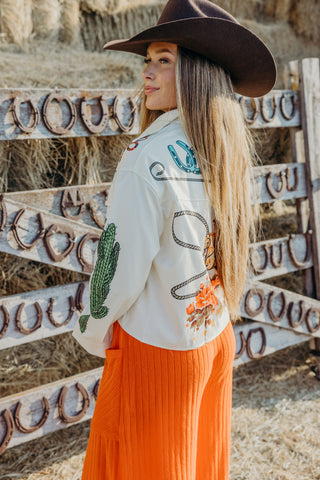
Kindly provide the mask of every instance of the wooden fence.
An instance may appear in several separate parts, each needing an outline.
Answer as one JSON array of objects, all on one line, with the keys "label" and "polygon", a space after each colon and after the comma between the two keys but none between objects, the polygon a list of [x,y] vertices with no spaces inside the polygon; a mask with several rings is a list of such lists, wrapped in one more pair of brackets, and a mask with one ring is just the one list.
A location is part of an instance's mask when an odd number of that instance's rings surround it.
[{"label": "wooden fence", "polygon": [[[286,90],[274,90],[264,97],[257,99],[238,97],[250,128],[268,128],[291,127],[292,163],[256,167],[254,173],[256,193],[253,203],[266,203],[278,200],[296,199],[299,233],[261,242],[251,246],[252,270],[245,289],[241,306],[241,315],[249,320],[234,327],[237,344],[234,366],[257,359],[281,349],[310,340],[314,349],[319,348],[320,328],[320,279],[319,272],[320,250],[320,76],[318,59],[305,59],[299,62],[292,62],[286,69]],[[93,256],[106,216],[105,202],[110,183],[91,186],[87,185],[0,194],[0,251],[17,256],[89,275],[92,270]],[[134,135],[138,132],[137,111],[129,90],[15,90],[1,89],[0,94],[0,140],[42,138],[118,135],[124,132]],[[94,370],[0,399],[0,454],[8,448],[91,418],[102,372],[102,367]],[[84,281],[0,298],[0,349],[8,348],[73,330],[76,319],[89,297],[88,281]],[[264,283],[263,280],[299,270],[306,270],[308,296],[304,296]]]}]

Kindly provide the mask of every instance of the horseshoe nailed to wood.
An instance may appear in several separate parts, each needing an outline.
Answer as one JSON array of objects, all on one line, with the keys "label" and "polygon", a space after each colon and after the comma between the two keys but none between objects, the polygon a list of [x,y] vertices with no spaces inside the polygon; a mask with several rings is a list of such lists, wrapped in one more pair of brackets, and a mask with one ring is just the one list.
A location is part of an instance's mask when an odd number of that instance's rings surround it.
[{"label": "horseshoe nailed to wood", "polygon": [[272,107],[273,111],[271,117],[267,117],[265,114],[264,106],[265,98],[263,97],[260,98],[260,112],[263,119],[266,123],[268,123],[272,121],[275,118],[277,110],[277,103],[275,97],[276,96],[272,96]]},{"label": "horseshoe nailed to wood", "polygon": [[0,196],[0,210],[1,214],[0,231],[0,239],[2,234],[2,233],[4,230],[6,225],[7,219],[7,211],[6,206],[4,202],[4,197],[1,193]]},{"label": "horseshoe nailed to wood", "polygon": [[[71,131],[75,124],[77,117],[76,107],[68,96],[62,94],[50,93],[44,103],[42,112],[43,118],[44,123],[49,131],[54,134],[62,135]],[[48,110],[49,106],[53,101],[57,101],[60,105],[63,100],[67,103],[70,111],[70,118],[69,122],[66,127],[56,125],[52,124],[48,117]]]},{"label": "horseshoe nailed to wood", "polygon": [[[265,351],[266,347],[266,337],[264,329],[261,327],[257,327],[259,328],[252,329],[250,330],[247,338],[246,351],[249,358],[253,360],[257,360],[261,358],[263,355]],[[251,347],[251,340],[252,334],[256,333],[260,332],[262,338],[262,342],[260,350],[256,353],[253,353]]]},{"label": "horseshoe nailed to wood", "polygon": [[[287,188],[288,191],[293,191],[297,190],[298,185],[299,181],[298,175],[298,171],[297,167],[295,167],[291,170],[288,166],[286,169]],[[289,184],[289,179],[291,171],[293,171],[294,179],[294,183],[291,187]]]},{"label": "horseshoe nailed to wood", "polygon": [[69,303],[69,312],[67,317],[64,321],[60,323],[55,321],[53,317],[53,310],[54,298],[50,298],[48,307],[47,312],[48,317],[50,322],[57,328],[68,324],[70,321],[76,309],[75,302],[74,298],[71,296],[68,297]]},{"label": "horseshoe nailed to wood", "polygon": [[268,260],[268,256],[269,258],[267,247],[266,245],[262,245],[262,247],[261,248],[264,253],[264,261],[262,265],[258,267],[254,262],[254,248],[251,248],[250,251],[250,258],[251,268],[254,274],[257,274],[255,275],[265,272],[263,271],[267,268]]},{"label": "horseshoe nailed to wood", "polygon": [[285,313],[287,304],[286,298],[284,292],[280,292],[280,296],[282,300],[282,305],[280,313],[276,316],[273,311],[271,306],[272,302],[272,300],[276,294],[273,290],[269,295],[268,299],[267,308],[268,313],[273,322],[277,323],[278,322],[282,319]]},{"label": "horseshoe nailed to wood", "polygon": [[1,414],[5,423],[6,429],[4,436],[0,444],[0,456],[5,451],[13,435],[14,431],[14,423],[12,415],[9,409],[5,409],[5,410],[1,412]]},{"label": "horseshoe nailed to wood", "polygon": [[22,241],[18,233],[18,228],[21,228],[18,223],[25,211],[24,207],[18,211],[11,225],[11,229],[13,233],[15,239],[19,247],[24,250],[29,250],[36,246],[45,236],[45,231],[43,217],[42,213],[37,213],[37,216],[40,229],[37,235],[31,243],[26,243]]},{"label": "horseshoe nailed to wood", "polygon": [[36,425],[28,427],[23,426],[20,419],[20,412],[22,405],[23,404],[19,401],[16,406],[13,417],[17,429],[22,433],[31,433],[39,429],[43,426],[47,419],[49,415],[50,411],[50,406],[49,402],[46,397],[43,397],[41,401],[42,402],[43,410],[43,414],[40,420]]},{"label": "horseshoe nailed to wood", "polygon": [[15,97],[13,101],[12,110],[13,117],[16,124],[20,129],[22,131],[25,133],[32,133],[37,127],[39,123],[40,119],[40,113],[38,108],[30,98],[28,101],[33,111],[34,120],[31,126],[27,126],[22,123],[20,119],[19,109],[20,105],[23,102],[17,97]]},{"label": "horseshoe nailed to wood", "polygon": [[82,408],[80,412],[73,416],[68,416],[65,411],[65,407],[64,407],[66,395],[68,391],[68,387],[66,386],[63,387],[59,395],[58,404],[59,418],[65,423],[74,423],[82,419],[85,415],[90,405],[90,398],[87,390],[81,383],[77,382],[75,386],[82,396],[83,397]]},{"label": "horseshoe nailed to wood", "polygon": [[98,211],[97,210],[94,205],[94,202],[92,201],[91,200],[88,204],[88,208],[92,218],[99,228],[104,229],[105,224],[106,220],[102,213]]},{"label": "horseshoe nailed to wood", "polygon": [[291,120],[295,116],[296,108],[296,104],[294,95],[291,95],[290,97],[292,106],[292,110],[290,115],[287,114],[285,110],[285,103],[286,97],[284,93],[283,93],[280,99],[280,110],[283,117],[287,120]]},{"label": "horseshoe nailed to wood", "polygon": [[243,331],[240,331],[240,334],[239,334],[241,342],[241,346],[239,351],[237,352],[236,353],[234,359],[236,359],[240,358],[246,349],[246,339],[245,339]]},{"label": "horseshoe nailed to wood", "polygon": [[108,105],[104,96],[99,96],[99,100],[101,108],[101,116],[97,124],[93,124],[87,113],[87,105],[86,101],[87,101],[86,97],[82,97],[80,105],[80,112],[82,120],[84,124],[90,133],[95,134],[99,134],[104,130],[108,120],[109,116],[109,110]]},{"label": "horseshoe nailed to wood", "polygon": [[[313,307],[309,308],[306,314],[305,319],[306,324],[307,328],[310,333],[314,333],[319,330],[320,326],[320,309],[318,308]],[[313,326],[312,326],[311,322],[310,317],[312,313],[314,313],[318,315],[318,322],[315,327]]]},{"label": "horseshoe nailed to wood", "polygon": [[282,266],[283,258],[283,245],[281,242],[279,245],[279,258],[278,262],[275,258],[274,250],[275,246],[274,244],[270,245],[270,259],[271,263],[274,268],[279,268]]},{"label": "horseshoe nailed to wood", "polygon": [[[74,232],[72,228],[64,225],[62,227],[56,224],[52,224],[48,229],[44,237],[44,244],[49,257],[55,262],[59,262],[68,256],[73,249],[75,244],[75,236]],[[56,233],[65,234],[69,236],[69,245],[64,251],[60,253],[56,253],[51,246],[50,242],[50,238]]]},{"label": "horseshoe nailed to wood", "polygon": [[0,305],[0,310],[2,310],[4,319],[3,320],[3,325],[0,332],[0,338],[2,338],[5,334],[8,328],[10,320],[10,316],[8,311],[6,307],[4,305]]},{"label": "horseshoe nailed to wood", "polygon": [[272,181],[272,177],[273,173],[269,172],[266,177],[266,187],[269,193],[272,198],[281,198],[283,195],[286,189],[286,184],[285,179],[286,175],[285,171],[281,171],[280,174],[280,183],[279,181],[280,186],[278,190],[276,190],[273,186]]},{"label": "horseshoe nailed to wood", "polygon": [[292,244],[293,240],[294,240],[295,236],[294,234],[290,234],[288,239],[287,242],[288,250],[290,258],[294,266],[298,268],[304,268],[308,263],[310,259],[311,255],[311,236],[312,232],[310,229],[308,232],[304,234],[306,241],[306,252],[304,260],[301,262],[297,260]]},{"label": "horseshoe nailed to wood", "polygon": [[[265,306],[265,294],[262,289],[260,289],[252,288],[251,290],[250,288],[246,295],[244,305],[246,313],[251,317],[255,317],[256,316],[262,312]],[[253,311],[249,305],[250,298],[256,295],[259,297],[260,303],[259,307],[255,310],[254,309]]]},{"label": "horseshoe nailed to wood", "polygon": [[239,100],[240,105],[246,122],[249,124],[253,124],[258,117],[259,113],[259,110],[258,105],[255,99],[254,98],[250,98],[251,104],[253,109],[253,113],[252,117],[249,117],[247,116],[246,99],[245,97],[241,97]]},{"label": "horseshoe nailed to wood", "polygon": [[85,244],[88,240],[92,240],[94,242],[99,241],[100,237],[100,236],[96,234],[89,233],[85,235],[84,236],[79,243],[77,249],[77,257],[82,267],[83,272],[90,273],[93,271],[93,264],[87,262],[83,257],[83,249]]},{"label": "horseshoe nailed to wood", "polygon": [[34,326],[30,328],[26,328],[22,326],[21,319],[21,314],[23,309],[25,305],[25,303],[21,303],[18,308],[16,315],[16,325],[21,334],[27,335],[32,333],[41,327],[43,315],[42,310],[38,302],[35,302],[34,305],[35,308],[37,313],[37,320]]},{"label": "horseshoe nailed to wood", "polygon": [[124,125],[120,120],[117,113],[118,101],[118,96],[116,95],[114,99],[113,104],[110,108],[110,116],[114,119],[118,126],[120,130],[121,130],[126,133],[128,133],[132,128],[135,120],[136,114],[136,108],[130,96],[128,99],[128,102],[130,107],[131,113],[131,117],[129,122],[128,125]]},{"label": "horseshoe nailed to wood", "polygon": [[84,304],[82,303],[83,293],[85,288],[85,284],[84,283],[80,283],[77,290],[75,297],[75,306],[77,311],[82,312],[84,308]]},{"label": "horseshoe nailed to wood", "polygon": [[[85,201],[81,189],[65,189],[62,196],[61,201],[61,210],[64,216],[69,219],[76,220],[81,218],[85,210]],[[79,207],[79,212],[75,215],[70,215],[67,210],[67,209],[71,207]]]},{"label": "horseshoe nailed to wood", "polygon": [[95,398],[96,399],[97,399],[100,383],[100,379],[98,379],[95,384],[94,389],[93,387],[93,392],[92,392]]},{"label": "horseshoe nailed to wood", "polygon": [[300,326],[304,319],[305,309],[304,303],[301,299],[298,304],[299,306],[299,313],[298,320],[294,322],[293,315],[294,302],[290,302],[288,306],[287,312],[287,316],[289,323],[289,325],[293,328]]}]

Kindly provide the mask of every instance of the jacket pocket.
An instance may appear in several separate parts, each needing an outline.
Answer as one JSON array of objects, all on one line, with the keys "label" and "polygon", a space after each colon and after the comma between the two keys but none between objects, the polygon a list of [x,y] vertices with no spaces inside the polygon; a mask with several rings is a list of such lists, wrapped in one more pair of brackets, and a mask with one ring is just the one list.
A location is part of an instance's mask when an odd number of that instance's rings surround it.
[{"label": "jacket pocket", "polygon": [[117,349],[116,350],[110,349],[106,351],[106,361],[101,380],[98,393],[96,405],[91,425],[91,429],[98,433],[103,433],[109,438],[117,440],[119,439],[119,426],[120,420],[121,398],[122,372],[122,351]]}]

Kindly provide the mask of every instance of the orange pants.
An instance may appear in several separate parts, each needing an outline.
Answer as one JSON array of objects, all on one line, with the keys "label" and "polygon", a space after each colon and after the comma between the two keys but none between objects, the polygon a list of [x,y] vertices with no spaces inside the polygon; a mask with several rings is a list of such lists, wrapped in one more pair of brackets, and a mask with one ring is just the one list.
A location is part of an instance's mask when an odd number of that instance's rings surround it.
[{"label": "orange pants", "polygon": [[106,361],[97,399],[82,476],[83,480],[227,480],[229,473],[232,389],[232,369],[235,352],[235,339],[231,322],[216,339],[197,349],[185,351],[168,350],[144,344],[129,335],[116,323],[114,327],[114,337],[111,349],[106,351]]}]

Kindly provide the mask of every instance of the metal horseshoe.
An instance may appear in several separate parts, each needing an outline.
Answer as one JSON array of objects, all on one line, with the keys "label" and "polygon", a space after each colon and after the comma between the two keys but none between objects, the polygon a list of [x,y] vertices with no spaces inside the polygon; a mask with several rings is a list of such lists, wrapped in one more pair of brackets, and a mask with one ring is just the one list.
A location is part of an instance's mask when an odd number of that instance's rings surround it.
[{"label": "metal horseshoe", "polygon": [[265,114],[264,110],[264,106],[265,98],[263,97],[260,98],[260,112],[263,119],[266,123],[268,123],[272,121],[275,118],[277,110],[277,104],[274,94],[272,97],[272,107],[273,111],[271,117],[267,117]]},{"label": "metal horseshoe", "polygon": [[66,395],[68,391],[68,387],[64,386],[61,390],[59,395],[58,404],[59,418],[65,423],[74,423],[80,420],[85,416],[88,409],[90,405],[90,398],[87,390],[82,384],[77,382],[75,386],[82,396],[83,397],[82,408],[80,412],[73,416],[69,416],[65,411],[65,407],[64,407]]},{"label": "metal horseshoe", "polygon": [[83,293],[85,288],[85,284],[82,282],[81,282],[78,287],[75,298],[75,306],[77,311],[82,312],[84,308],[84,304],[82,302]]},{"label": "metal horseshoe", "polygon": [[241,345],[239,352],[236,352],[234,359],[236,359],[240,358],[246,349],[246,342],[243,331],[240,331],[240,335]]},{"label": "metal horseshoe", "polygon": [[[252,317],[256,316],[262,312],[265,306],[266,301],[265,300],[265,294],[262,289],[258,289],[254,288],[253,289],[249,289],[249,290],[246,295],[244,305],[246,313]],[[260,304],[258,308],[256,310],[252,310],[249,305],[250,298],[254,296],[258,295],[260,300]]]},{"label": "metal horseshoe", "polygon": [[[81,189],[65,189],[62,196],[61,201],[61,210],[65,218],[71,219],[73,220],[77,220],[81,218],[85,210],[85,201]],[[75,215],[70,215],[67,210],[70,207],[79,207],[79,212]]]},{"label": "metal horseshoe", "polygon": [[305,309],[304,303],[301,299],[299,302],[299,317],[298,321],[294,321],[293,316],[293,312],[294,302],[290,302],[288,306],[287,312],[287,316],[289,323],[289,325],[293,328],[295,328],[302,324],[302,323],[304,319]]},{"label": "metal horseshoe", "polygon": [[[75,245],[75,235],[73,230],[71,227],[65,226],[60,227],[56,224],[52,224],[47,231],[44,237],[44,244],[49,257],[55,262],[59,262],[68,256],[73,249]],[[52,248],[49,240],[55,233],[59,233],[68,235],[69,239],[69,245],[64,251],[60,253],[56,253]]]},{"label": "metal horseshoe", "polygon": [[259,113],[259,109],[257,106],[256,100],[254,98],[250,98],[251,103],[253,110],[253,114],[251,118],[247,116],[246,99],[246,97],[241,97],[239,101],[243,114],[245,119],[248,124],[253,124],[258,117]]},{"label": "metal horseshoe", "polygon": [[45,231],[43,217],[42,213],[37,213],[37,216],[40,229],[37,235],[34,240],[30,243],[26,243],[22,241],[18,233],[18,228],[22,228],[17,225],[25,211],[25,209],[23,208],[18,211],[11,225],[11,229],[13,233],[15,239],[19,247],[24,250],[29,250],[36,246],[45,236]]},{"label": "metal horseshoe", "polygon": [[[259,328],[251,329],[249,332],[247,339],[246,351],[249,358],[253,360],[257,360],[261,358],[263,355],[265,351],[266,347],[266,336],[265,332],[262,327],[257,327]],[[251,345],[251,337],[253,333],[258,333],[256,332],[261,332],[262,342],[261,347],[259,351],[260,352],[254,353],[252,352]]]},{"label": "metal horseshoe", "polygon": [[280,292],[280,296],[282,300],[282,305],[280,313],[276,316],[273,311],[271,306],[272,302],[273,299],[276,294],[273,290],[269,295],[268,299],[267,308],[268,313],[273,322],[277,323],[278,322],[282,319],[284,315],[286,310],[287,304],[286,298],[284,292]]},{"label": "metal horseshoe", "polygon": [[[319,318],[320,314],[320,309],[318,308],[312,307],[310,308],[309,308],[306,314],[305,319],[306,324],[307,328],[310,333],[314,333],[319,330],[320,326],[320,322]],[[318,313],[318,322],[315,328],[311,324],[309,317],[310,317],[312,313]]]},{"label": "metal horseshoe", "polygon": [[288,250],[290,258],[294,266],[298,268],[304,268],[308,263],[310,259],[311,255],[311,235],[312,231],[311,230],[304,234],[304,235],[306,239],[306,252],[304,260],[302,262],[298,261],[294,252],[293,246],[292,243],[295,237],[295,235],[294,234],[290,234],[288,239],[287,242]]},{"label": "metal horseshoe", "polygon": [[274,268],[279,268],[282,266],[283,258],[283,245],[281,242],[278,247],[279,247],[279,258],[277,261],[275,258],[274,249],[275,245],[274,244],[270,245],[270,259],[271,263]]},{"label": "metal horseshoe", "polygon": [[[75,124],[77,116],[76,108],[70,98],[62,94],[50,93],[44,103],[42,112],[43,116],[43,121],[49,131],[54,134],[61,135],[67,133],[72,130]],[[65,127],[52,124],[48,117],[48,113],[47,112],[50,104],[56,100],[59,104],[63,101],[67,102],[70,112],[70,119],[68,125]]]},{"label": "metal horseshoe", "polygon": [[280,190],[277,190],[273,187],[272,182],[272,177],[273,173],[269,172],[266,176],[266,187],[269,193],[272,198],[278,198],[282,197],[286,189],[286,185],[285,178],[286,175],[284,171],[280,171],[280,181],[281,185],[279,189]]},{"label": "metal horseshoe", "polygon": [[106,219],[105,218],[101,212],[97,211],[97,210],[94,206],[93,200],[88,203],[88,208],[92,218],[99,228],[104,229]]},{"label": "metal horseshoe", "polygon": [[82,266],[82,268],[83,272],[90,273],[93,271],[93,264],[87,262],[83,257],[83,249],[85,244],[88,240],[92,240],[94,242],[99,241],[100,237],[100,236],[96,234],[88,233],[82,238],[78,245],[77,252],[77,257],[79,262]]},{"label": "metal horseshoe", "polygon": [[6,206],[4,202],[4,197],[1,193],[0,198],[0,209],[1,213],[0,232],[0,239],[2,234],[2,233],[4,230],[6,225],[7,219],[7,211]]},{"label": "metal horseshoe", "polygon": [[25,133],[32,133],[37,127],[39,123],[40,119],[40,113],[38,108],[31,99],[27,100],[31,107],[33,111],[34,118],[33,122],[31,126],[27,126],[22,123],[20,119],[20,114],[18,113],[20,105],[23,102],[17,97],[15,97],[13,101],[12,110],[13,117],[16,124],[20,129],[22,131]]},{"label": "metal horseshoe", "polygon": [[0,444],[0,456],[5,451],[13,435],[14,431],[14,421],[11,413],[9,409],[5,409],[5,410],[1,412],[1,414],[4,420],[6,427],[6,431],[4,436]]},{"label": "metal horseshoe", "polygon": [[128,125],[124,125],[120,120],[117,114],[118,98],[117,94],[114,99],[113,105],[111,106],[110,111],[110,116],[114,119],[118,126],[123,132],[128,133],[132,128],[135,120],[136,114],[136,108],[131,98],[132,97],[128,97],[128,102],[131,109],[131,117],[129,122]]},{"label": "metal horseshoe", "polygon": [[289,191],[293,191],[297,190],[298,185],[299,181],[298,176],[298,171],[297,167],[295,167],[292,169],[294,177],[294,183],[291,187],[289,184],[289,179],[291,171],[292,170],[288,167],[286,168],[287,190]]},{"label": "metal horseshoe", "polygon": [[285,103],[286,97],[284,93],[283,93],[280,99],[280,110],[283,117],[287,120],[292,120],[295,115],[296,109],[296,104],[294,95],[291,95],[290,97],[292,105],[292,110],[290,115],[287,114],[285,110]]},{"label": "metal horseshoe", "polygon": [[268,256],[269,258],[267,247],[266,245],[262,245],[261,247],[264,253],[264,261],[262,265],[258,267],[255,265],[253,260],[254,254],[253,255],[254,248],[250,249],[250,254],[251,268],[254,274],[256,274],[256,275],[264,272],[267,267],[268,261]]},{"label": "metal horseshoe", "polygon": [[43,410],[43,414],[40,420],[36,425],[28,427],[23,426],[19,417],[22,404],[20,401],[17,404],[13,416],[16,427],[21,433],[25,433],[25,434],[34,432],[42,427],[46,421],[49,415],[50,411],[50,406],[49,402],[46,397],[43,397],[41,401],[42,402]]},{"label": "metal horseshoe", "polygon": [[2,310],[4,318],[2,328],[0,332],[0,338],[2,338],[5,334],[8,328],[10,320],[10,316],[8,311],[6,307],[3,305],[1,305],[0,308]]},{"label": "metal horseshoe", "polygon": [[98,379],[95,384],[95,385],[93,389],[93,394],[95,398],[96,399],[97,399],[100,383],[100,379]]},{"label": "metal horseshoe", "polygon": [[35,302],[34,305],[35,308],[37,313],[37,320],[34,326],[30,328],[26,328],[22,326],[21,319],[21,314],[23,309],[25,305],[25,303],[21,303],[18,308],[15,319],[17,328],[22,334],[27,335],[32,333],[41,327],[43,316],[42,310],[38,302]]},{"label": "metal horseshoe", "polygon": [[62,326],[67,325],[70,321],[76,309],[75,302],[74,298],[71,296],[68,297],[69,303],[69,312],[67,318],[63,322],[59,323],[54,320],[53,315],[53,310],[54,298],[50,298],[48,307],[47,312],[48,317],[51,324],[58,328]]},{"label": "metal horseshoe", "polygon": [[84,124],[90,133],[95,134],[99,134],[104,130],[108,120],[109,116],[109,110],[108,105],[104,97],[100,95],[99,100],[101,108],[101,116],[97,124],[93,124],[87,113],[87,108],[86,97],[82,97],[80,105],[80,112],[82,120]]}]

